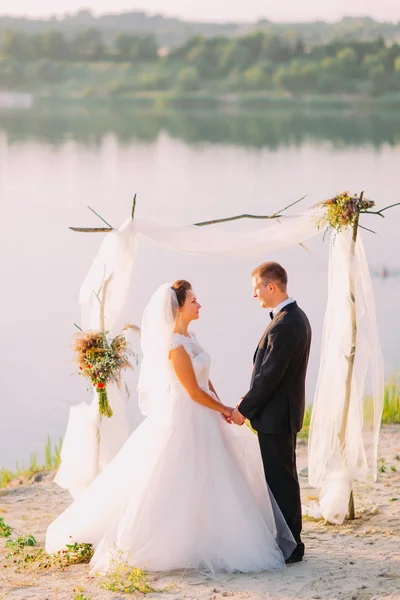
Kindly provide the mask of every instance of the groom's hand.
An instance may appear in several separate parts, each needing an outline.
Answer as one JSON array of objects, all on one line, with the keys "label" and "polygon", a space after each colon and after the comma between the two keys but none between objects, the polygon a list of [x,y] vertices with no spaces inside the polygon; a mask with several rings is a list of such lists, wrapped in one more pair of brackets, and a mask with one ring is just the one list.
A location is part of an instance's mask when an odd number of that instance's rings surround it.
[{"label": "groom's hand", "polygon": [[230,420],[237,425],[241,426],[242,425],[243,425],[245,421],[245,417],[241,414],[238,408],[236,407],[232,413],[230,417]]}]

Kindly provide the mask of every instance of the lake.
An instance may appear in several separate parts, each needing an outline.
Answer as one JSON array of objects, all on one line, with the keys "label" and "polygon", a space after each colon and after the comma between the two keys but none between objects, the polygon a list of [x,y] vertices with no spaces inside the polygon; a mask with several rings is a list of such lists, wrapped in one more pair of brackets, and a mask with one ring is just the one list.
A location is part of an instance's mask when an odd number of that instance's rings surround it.
[{"label": "lake", "polygon": [[[74,374],[70,345],[80,319],[77,293],[104,234],[74,233],[68,226],[98,226],[102,223],[87,208],[88,204],[116,228],[130,213],[134,192],[138,195],[137,214],[176,223],[191,223],[243,213],[270,214],[307,194],[301,206],[305,208],[347,189],[354,193],[362,190],[381,207],[400,201],[398,190],[400,163],[400,117],[392,113],[364,114],[350,112],[276,111],[271,113],[161,112],[124,112],[75,106],[67,109],[0,112],[0,207],[1,223],[0,296],[1,366],[0,466],[14,468],[16,461],[28,463],[30,451],[42,454],[47,434],[55,441],[65,432],[69,406],[90,398],[84,382]],[[327,293],[328,242],[320,237],[307,244],[308,252],[298,246],[254,260],[184,256],[148,242],[140,246],[132,282],[131,305],[133,322],[139,324],[146,301],[160,283],[182,278],[191,280],[203,309],[194,330],[212,357],[212,379],[224,402],[234,405],[247,390],[254,350],[269,317],[252,297],[250,273],[258,263],[268,259],[279,260],[288,269],[290,292],[311,319],[314,337],[307,387],[308,401],[312,400],[319,363],[320,340]],[[387,379],[400,365],[400,330],[397,317],[400,294],[400,208],[389,211],[386,219],[365,215],[362,224],[375,230],[378,235],[362,232],[372,273]],[[139,422],[135,389],[135,374],[130,380],[133,427]],[[384,279],[379,275],[384,266],[391,276]]]}]

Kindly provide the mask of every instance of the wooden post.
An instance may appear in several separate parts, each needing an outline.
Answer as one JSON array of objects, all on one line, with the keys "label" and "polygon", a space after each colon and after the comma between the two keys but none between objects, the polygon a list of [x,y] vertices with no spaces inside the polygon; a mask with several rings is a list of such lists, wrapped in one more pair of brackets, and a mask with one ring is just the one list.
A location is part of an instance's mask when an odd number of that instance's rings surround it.
[{"label": "wooden post", "polygon": [[[355,286],[353,264],[351,266],[349,287],[351,315],[351,339],[350,352],[347,358],[348,363],[347,368],[345,395],[341,425],[338,436],[339,440],[342,463],[347,464],[346,449],[346,434],[350,407],[352,384],[354,369],[355,356],[356,352],[357,332],[357,320],[356,305]],[[360,211],[358,209],[353,228],[353,232],[351,244],[351,252],[352,262],[354,262],[357,237],[358,232]],[[354,497],[353,490],[351,491],[349,502],[348,515],[347,517],[350,521],[355,519]],[[362,200],[364,192],[360,193],[360,201]]]}]

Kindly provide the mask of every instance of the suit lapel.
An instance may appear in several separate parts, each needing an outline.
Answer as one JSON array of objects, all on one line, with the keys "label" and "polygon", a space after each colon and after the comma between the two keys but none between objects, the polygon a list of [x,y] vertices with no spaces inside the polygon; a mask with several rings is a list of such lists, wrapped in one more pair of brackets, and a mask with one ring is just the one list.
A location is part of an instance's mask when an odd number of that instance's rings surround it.
[{"label": "suit lapel", "polygon": [[256,359],[257,353],[259,349],[260,345],[265,338],[267,336],[270,329],[274,322],[276,317],[275,318],[271,320],[260,339],[260,340],[256,348],[253,358],[253,364],[254,364]]},{"label": "suit lapel", "polygon": [[296,301],[287,305],[280,310],[270,322],[264,332],[258,344],[253,357],[253,365],[255,362],[256,358],[260,345],[264,340],[273,326],[282,319],[287,311],[297,306]]}]

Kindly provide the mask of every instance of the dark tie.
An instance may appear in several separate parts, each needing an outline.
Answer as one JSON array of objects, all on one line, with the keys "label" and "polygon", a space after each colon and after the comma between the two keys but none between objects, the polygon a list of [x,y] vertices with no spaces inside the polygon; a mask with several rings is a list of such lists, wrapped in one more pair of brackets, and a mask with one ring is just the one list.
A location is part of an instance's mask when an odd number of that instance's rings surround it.
[{"label": "dark tie", "polygon": [[270,311],[269,314],[271,321],[274,317],[273,311]]}]

